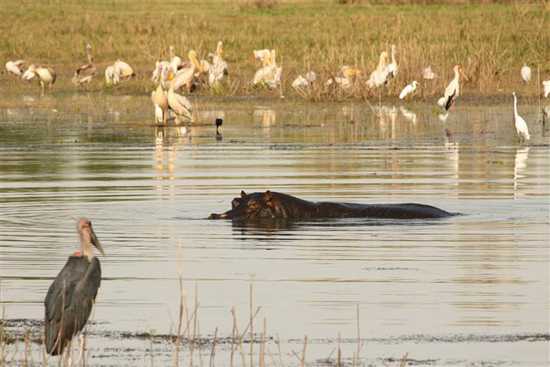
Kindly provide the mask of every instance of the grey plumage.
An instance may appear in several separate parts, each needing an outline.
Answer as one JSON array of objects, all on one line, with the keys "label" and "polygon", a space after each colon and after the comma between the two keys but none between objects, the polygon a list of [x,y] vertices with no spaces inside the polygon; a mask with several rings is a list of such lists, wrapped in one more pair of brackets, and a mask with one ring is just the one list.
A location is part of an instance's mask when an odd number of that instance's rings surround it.
[{"label": "grey plumage", "polygon": [[90,315],[101,280],[101,269],[99,260],[95,257],[90,261],[84,256],[71,256],[48,290],[45,300],[45,326],[46,348],[47,352],[52,355],[61,354],[66,346],[75,335],[82,330]]}]

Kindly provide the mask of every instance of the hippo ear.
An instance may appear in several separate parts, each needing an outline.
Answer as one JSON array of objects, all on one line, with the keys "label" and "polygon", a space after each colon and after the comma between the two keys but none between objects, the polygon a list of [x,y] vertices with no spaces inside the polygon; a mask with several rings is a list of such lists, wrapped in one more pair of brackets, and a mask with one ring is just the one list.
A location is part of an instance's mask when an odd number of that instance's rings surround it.
[{"label": "hippo ear", "polygon": [[267,190],[264,195],[264,198],[268,201],[272,199],[272,193],[268,190]]},{"label": "hippo ear", "polygon": [[241,194],[241,198],[243,198],[247,196],[247,195],[243,189],[240,194]]}]

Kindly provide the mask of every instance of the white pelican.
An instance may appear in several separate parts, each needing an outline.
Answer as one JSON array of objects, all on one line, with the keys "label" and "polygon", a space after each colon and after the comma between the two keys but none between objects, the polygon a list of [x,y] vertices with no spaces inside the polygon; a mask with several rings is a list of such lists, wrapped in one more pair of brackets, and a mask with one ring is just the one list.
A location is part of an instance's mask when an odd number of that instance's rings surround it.
[{"label": "white pelican", "polygon": [[167,94],[167,100],[169,108],[173,111],[176,117],[176,123],[183,121],[189,122],[193,122],[192,113],[192,106],[188,99],[181,95],[174,92],[173,80]]},{"label": "white pelican", "polygon": [[262,66],[266,66],[269,64],[269,60],[271,56],[271,50],[267,49],[263,49],[261,50],[253,50],[254,58],[262,63]]},{"label": "white pelican", "polygon": [[168,116],[168,108],[169,108],[167,95],[165,91],[159,83],[156,90],[151,93],[151,99],[154,105],[155,111],[155,121],[160,124],[166,124]]},{"label": "white pelican", "polygon": [[179,56],[175,55],[175,50],[174,46],[170,45],[169,48],[169,54],[170,58],[169,63],[174,73],[175,74],[179,69],[182,65],[183,61],[182,60]]},{"label": "white pelican", "polygon": [[527,141],[530,139],[530,135],[528,129],[528,127],[524,119],[518,114],[517,109],[517,99],[516,94],[517,93],[513,92],[514,102],[514,118],[515,126],[518,137],[521,143],[521,141]]},{"label": "white pelican", "polygon": [[338,76],[330,78],[325,82],[325,86],[329,86],[335,83],[343,90],[348,89],[352,86],[356,78],[360,76],[362,72],[360,69],[345,65],[341,67]]},{"label": "white pelican", "polygon": [[292,82],[291,86],[295,89],[301,91],[310,88],[317,78],[317,76],[315,72],[314,71],[310,71],[305,74],[305,76],[300,75]]},{"label": "white pelican", "polygon": [[456,99],[460,93],[460,86],[459,82],[461,69],[459,65],[455,65],[453,69],[454,71],[454,77],[446,88],[444,92],[444,96],[438,100],[438,105],[448,111],[454,103]]},{"label": "white pelican", "polygon": [[524,64],[521,69],[520,71],[522,79],[527,83],[531,80],[531,73],[532,75],[531,68],[526,64]]},{"label": "white pelican", "polygon": [[117,85],[120,81],[120,71],[113,65],[109,65],[105,70],[105,80],[107,85]]},{"label": "white pelican", "polygon": [[132,67],[127,63],[119,59],[118,58],[113,65],[118,71],[119,73],[120,79],[128,79],[136,75]]},{"label": "white pelican", "polygon": [[82,84],[91,82],[92,78],[96,73],[96,68],[93,62],[93,58],[91,52],[92,47],[89,43],[86,46],[86,51],[87,59],[88,63],[80,66],[76,70],[72,79],[72,82],[77,85],[81,85]]},{"label": "white pelican", "polygon": [[198,60],[196,52],[193,50],[188,51],[188,57],[190,62],[176,73],[171,83],[173,87],[174,91],[178,90],[183,87],[185,87],[189,93],[193,90],[194,83],[193,83],[197,73],[201,74],[200,73],[204,71],[205,65],[200,63]]},{"label": "white pelican", "polygon": [[436,78],[436,76],[434,72],[432,70],[431,66],[429,66],[422,70],[423,79],[428,80],[432,80]]},{"label": "white pelican", "polygon": [[413,82],[404,87],[402,91],[401,91],[399,95],[399,99],[403,100],[406,96],[412,93],[416,90],[418,84],[417,81],[413,81]]},{"label": "white pelican", "polygon": [[549,80],[541,82],[543,83],[544,97],[547,98],[550,94],[550,80]]},{"label": "white pelican", "polygon": [[386,73],[387,71],[387,76],[385,82],[386,84],[391,78],[395,78],[397,74],[398,70],[397,62],[396,61],[395,56],[396,50],[396,46],[392,44],[391,47],[391,63],[388,63]]},{"label": "white pelican", "polygon": [[387,79],[388,73],[388,53],[385,51],[383,51],[380,56],[378,65],[376,69],[371,73],[367,83],[368,88],[379,87],[385,84]]},{"label": "white pelican", "polygon": [[48,67],[37,66],[32,63],[21,77],[25,80],[31,80],[34,78],[38,78],[42,93],[44,93],[45,88],[46,84],[50,89],[56,81],[56,74],[54,70]]},{"label": "white pelican", "polygon": [[271,89],[274,89],[280,86],[282,71],[282,67],[278,66],[276,62],[276,50],[271,50],[268,57],[267,55],[263,62],[263,67],[258,70],[255,74],[253,81],[252,80],[253,85],[264,85]]},{"label": "white pelican", "polygon": [[21,76],[23,73],[24,60],[17,60],[13,61],[10,61],[6,62],[5,67],[7,72],[13,74],[17,76]]},{"label": "white pelican", "polygon": [[222,80],[225,75],[228,75],[228,66],[226,61],[222,58],[223,52],[223,44],[220,40],[217,45],[216,51],[214,54],[210,53],[209,55],[212,59],[212,64],[208,66],[208,82],[209,86],[213,86]]},{"label": "white pelican", "polygon": [[[163,74],[164,70],[166,70],[171,69],[171,65],[170,62],[166,61],[159,61],[157,60],[155,64],[155,68],[153,72],[151,80],[156,83],[162,82],[166,82],[168,80],[162,80],[161,77]],[[168,73],[164,73],[165,77]]]}]

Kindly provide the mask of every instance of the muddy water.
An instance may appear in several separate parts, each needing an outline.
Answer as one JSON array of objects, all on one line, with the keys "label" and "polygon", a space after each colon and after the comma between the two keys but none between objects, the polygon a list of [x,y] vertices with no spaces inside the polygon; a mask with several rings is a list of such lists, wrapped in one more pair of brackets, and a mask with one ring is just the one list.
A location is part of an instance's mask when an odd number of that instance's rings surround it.
[{"label": "muddy water", "polygon": [[[267,320],[267,335],[280,337],[282,353],[268,363],[281,358],[285,364],[300,364],[291,351],[301,353],[303,336],[308,335],[308,362],[335,357],[336,337],[341,333],[344,358],[351,362],[357,333],[356,308],[360,307],[361,363],[379,365],[408,353],[411,363],[423,365],[547,365],[549,318],[549,246],[550,142],[533,107],[521,107],[533,139],[528,146],[515,142],[510,107],[460,107],[446,118],[431,106],[370,106],[366,104],[300,105],[285,102],[243,101],[218,103],[197,101],[197,125],[190,128],[151,128],[149,100],[125,97],[45,103],[29,96],[24,107],[0,110],[0,296],[6,319],[42,319],[44,292],[77,244],[74,217],[89,216],[108,255],[101,258],[104,277],[90,331],[91,358],[88,363],[94,365],[171,363],[173,347],[166,343],[120,335],[126,333],[170,333],[177,325],[180,295],[178,281],[181,276],[190,310],[198,290],[200,335],[230,336],[232,326],[231,307],[236,307],[239,329],[244,330],[249,313],[250,287],[253,283],[253,307],[261,306],[254,332]],[[268,189],[290,193],[311,200],[340,200],[369,203],[422,202],[465,215],[437,221],[394,221],[348,220],[298,223],[284,226],[242,227],[226,221],[205,220],[210,213],[226,211],[241,189],[250,192]],[[217,365],[229,365],[228,348],[222,346],[216,358]],[[223,115],[222,139],[216,138],[213,119]],[[277,347],[272,342],[268,349],[275,354]]]}]

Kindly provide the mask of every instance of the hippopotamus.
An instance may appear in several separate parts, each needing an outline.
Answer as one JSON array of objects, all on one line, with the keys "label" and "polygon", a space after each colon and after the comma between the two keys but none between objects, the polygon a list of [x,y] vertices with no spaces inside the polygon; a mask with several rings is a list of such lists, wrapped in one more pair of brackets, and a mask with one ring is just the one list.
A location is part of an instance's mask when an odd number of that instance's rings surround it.
[{"label": "hippopotamus", "polygon": [[248,194],[241,190],[241,196],[232,200],[232,209],[224,213],[210,215],[209,219],[256,220],[274,219],[299,220],[341,218],[371,218],[394,219],[413,219],[446,218],[457,214],[428,205],[413,203],[391,204],[365,204],[338,202],[314,202],[301,199],[284,193],[268,191]]}]

